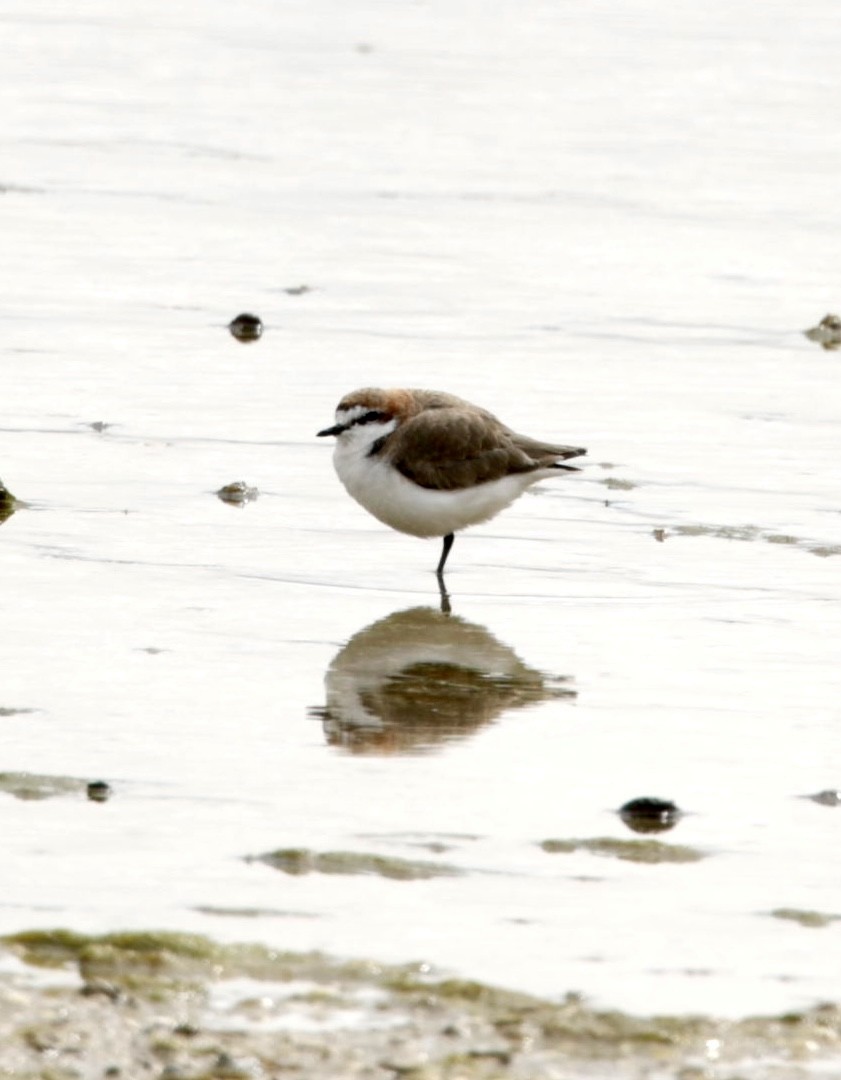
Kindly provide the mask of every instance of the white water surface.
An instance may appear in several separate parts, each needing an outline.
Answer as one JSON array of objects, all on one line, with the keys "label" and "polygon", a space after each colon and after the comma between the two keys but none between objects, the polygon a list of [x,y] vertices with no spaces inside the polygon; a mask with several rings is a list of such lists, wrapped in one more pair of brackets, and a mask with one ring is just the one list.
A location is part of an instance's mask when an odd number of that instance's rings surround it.
[{"label": "white water surface", "polygon": [[[639,1012],[696,1010],[735,1015],[794,1008],[841,997],[841,923],[813,929],[770,914],[783,908],[841,916],[837,809],[800,797],[841,785],[841,498],[841,354],[816,347],[799,332],[841,304],[839,183],[841,179],[841,24],[836,3],[499,0],[358,0],[10,3],[0,13],[2,283],[0,477],[29,505],[0,526],[2,710],[28,710],[0,717],[1,771],[109,781],[115,796],[101,805],[79,794],[28,802],[3,793],[1,932],[61,925],[91,931],[160,927],[388,961],[424,960],[440,969],[553,996],[579,990],[595,1003]],[[351,641],[383,681],[402,667],[370,627],[409,608],[437,608],[436,547],[385,530],[345,496],[320,439],[342,394],[360,385],[422,385],[468,396],[527,433],[590,447],[584,470],[525,497],[495,521],[457,539],[447,576],[454,607],[492,671],[538,679],[532,701],[479,709],[458,737],[406,743],[399,724],[376,746],[330,739],[319,716],[331,691],[354,694],[340,651]],[[635,838],[614,811],[631,797],[672,798],[687,813],[660,841],[698,849],[701,861],[648,865],[590,853],[546,854],[543,839]],[[249,857],[288,847],[443,861],[464,873],[425,881],[317,873],[293,877]],[[259,313],[267,327],[259,343],[239,345],[225,327],[242,309]],[[240,509],[212,494],[237,478],[259,487],[260,499]],[[451,658],[433,619],[417,660]]]}]

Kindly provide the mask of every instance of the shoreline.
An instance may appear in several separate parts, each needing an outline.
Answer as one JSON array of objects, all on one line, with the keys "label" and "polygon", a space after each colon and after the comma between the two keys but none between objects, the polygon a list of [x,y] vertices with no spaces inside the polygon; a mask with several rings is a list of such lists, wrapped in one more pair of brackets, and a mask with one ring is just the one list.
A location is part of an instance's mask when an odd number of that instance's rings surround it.
[{"label": "shoreline", "polygon": [[829,1004],[795,1013],[734,1021],[701,1016],[636,1017],[616,1011],[594,1010],[574,994],[557,1003],[467,980],[437,978],[422,965],[389,966],[367,961],[340,961],[315,953],[282,953],[257,945],[222,946],[197,935],[148,932],[88,936],[59,930],[19,933],[0,939],[9,969],[0,974],[0,1076],[32,1080],[157,1077],[163,1080],[209,1080],[213,1078],[312,1080],[412,1078],[416,1080],[556,1080],[566,1077],[621,1080],[679,1077],[690,1080],[737,1075],[746,1080],[794,1080],[837,1061],[841,1072],[841,1007]]}]

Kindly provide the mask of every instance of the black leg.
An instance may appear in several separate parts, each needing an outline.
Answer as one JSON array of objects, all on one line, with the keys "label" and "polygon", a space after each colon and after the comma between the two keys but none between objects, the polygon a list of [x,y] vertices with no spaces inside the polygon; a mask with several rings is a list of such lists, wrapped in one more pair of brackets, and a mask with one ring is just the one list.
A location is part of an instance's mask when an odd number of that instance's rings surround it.
[{"label": "black leg", "polygon": [[442,580],[444,567],[451,549],[454,542],[454,534],[450,533],[443,537],[443,544],[441,557],[436,572],[437,576]]}]

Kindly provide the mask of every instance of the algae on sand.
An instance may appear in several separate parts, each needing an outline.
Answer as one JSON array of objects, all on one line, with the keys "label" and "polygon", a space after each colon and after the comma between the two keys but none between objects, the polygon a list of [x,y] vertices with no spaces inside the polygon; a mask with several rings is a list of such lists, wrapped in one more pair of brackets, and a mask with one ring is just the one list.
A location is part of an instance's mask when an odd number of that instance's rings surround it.
[{"label": "algae on sand", "polygon": [[82,794],[86,792],[88,781],[79,778],[20,772],[0,772],[0,792],[5,792],[23,801],[36,801],[56,797]]},{"label": "algae on sand", "polygon": [[807,910],[784,908],[779,908],[770,912],[771,916],[778,919],[793,922],[807,928],[824,928],[835,922],[841,921],[841,915]]},{"label": "algae on sand", "polygon": [[546,852],[552,854],[569,854],[579,851],[585,851],[598,855],[615,857],[627,861],[642,863],[686,863],[697,862],[704,858],[704,853],[694,848],[684,845],[669,844],[652,839],[642,840],[615,839],[608,837],[578,839],[548,839],[541,842],[540,847]]},{"label": "algae on sand", "polygon": [[366,853],[336,851],[320,853],[306,849],[288,848],[252,857],[247,861],[258,861],[291,875],[302,875],[312,873],[347,875],[372,874],[395,880],[422,880],[431,878],[457,876],[463,872],[457,867],[447,864],[421,860],[412,860]]},{"label": "algae on sand", "polygon": [[[694,1015],[641,1017],[594,1008],[574,993],[554,1002],[466,979],[441,977],[420,963],[395,967],[368,961],[343,962],[318,954],[277,953],[257,945],[220,945],[199,935],[164,932],[123,932],[94,937],[61,929],[22,932],[1,941],[26,962],[77,967],[83,977],[99,976],[83,988],[13,983],[14,976],[0,976],[0,1075],[46,1077],[44,1054],[50,1052],[50,1076],[69,1076],[82,1059],[93,1075],[138,1075],[151,1060],[187,1076],[232,1076],[235,1064],[258,1060],[267,1075],[281,1074],[289,1080],[356,1080],[379,1073],[385,1062],[429,1080],[544,1080],[557,1075],[596,1076],[608,1069],[613,1080],[638,1080],[639,1076],[696,1075],[714,1044],[716,1067],[749,1080],[766,1080],[763,1062],[831,1064],[841,1040],[841,1008],[827,1004],[799,1013],[734,1021]],[[215,983],[246,978],[241,999],[213,995]],[[350,1026],[334,1018],[353,1014]],[[315,1037],[307,1020],[321,1024]],[[409,1069],[416,1058],[423,1068]]]}]

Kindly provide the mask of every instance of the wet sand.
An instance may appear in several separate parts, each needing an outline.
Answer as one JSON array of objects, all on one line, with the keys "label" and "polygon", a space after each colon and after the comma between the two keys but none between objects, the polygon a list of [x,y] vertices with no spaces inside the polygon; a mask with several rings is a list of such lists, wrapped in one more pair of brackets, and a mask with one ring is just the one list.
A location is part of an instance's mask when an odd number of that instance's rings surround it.
[{"label": "wet sand", "polygon": [[[59,931],[19,934],[5,940],[6,947],[22,961],[0,978],[0,1076],[53,1080],[150,1076],[170,1080],[280,1076],[288,1080],[405,1076],[423,1080],[585,1077],[637,1078],[678,1077],[688,1080],[734,1075],[754,1079],[794,1080],[830,1066],[841,1039],[841,1010],[831,1005],[801,1013],[728,1022],[699,1016],[639,1018],[616,1011],[595,1011],[573,994],[559,1004],[469,981],[442,978],[417,965],[391,967],[368,962],[339,962],[318,954],[279,953],[260,946],[219,946],[200,936],[176,934],[113,934],[95,938]],[[49,968],[53,977],[40,982],[33,965]]]},{"label": "wet sand", "polygon": [[[3,11],[5,298],[0,489],[2,935],[46,925],[96,933],[154,928],[395,965],[422,960],[439,971],[555,1001],[574,991],[593,1007],[636,1014],[743,1018],[841,1001],[838,872],[841,595],[838,462],[840,352],[802,334],[840,306],[836,251],[841,126],[830,122],[841,99],[841,25],[832,0],[807,0],[786,20],[745,1],[572,4],[506,0],[492,12],[469,0],[256,3],[244,11],[220,0],[35,6],[14,0]],[[446,570],[452,615],[443,617],[434,571],[439,546],[393,533],[348,499],[319,438],[343,393],[364,386],[427,386],[464,396],[537,437],[589,447],[582,471],[536,488],[497,519],[460,536]],[[504,1034],[485,1007],[453,995],[416,1009],[366,967],[351,1031],[291,1025],[341,1077],[356,1059],[400,1073],[397,1037],[453,1069],[539,1073],[542,1052],[588,1059],[586,1040],[570,1049],[540,1026],[494,1060]],[[21,974],[20,1025],[49,1007],[93,1010],[85,1054],[25,1046],[35,1070],[144,1071],[106,1053],[129,1038],[174,1040],[178,1054],[134,1057],[152,1071],[222,1069],[198,1039],[172,1033],[173,1001],[150,1004],[140,991],[35,990]],[[699,1039],[633,1050],[629,1070],[714,1069]],[[656,802],[681,808],[667,837],[635,837],[622,809]],[[207,1041],[222,988],[203,974],[186,998]],[[374,991],[399,1027],[368,1023]],[[615,1076],[615,1035],[592,1068]],[[466,1017],[466,1036],[443,1036],[450,1010]],[[305,991],[329,999],[335,965]],[[235,1060],[257,1052],[213,1033]],[[754,1057],[774,1044],[765,1026]]]}]

